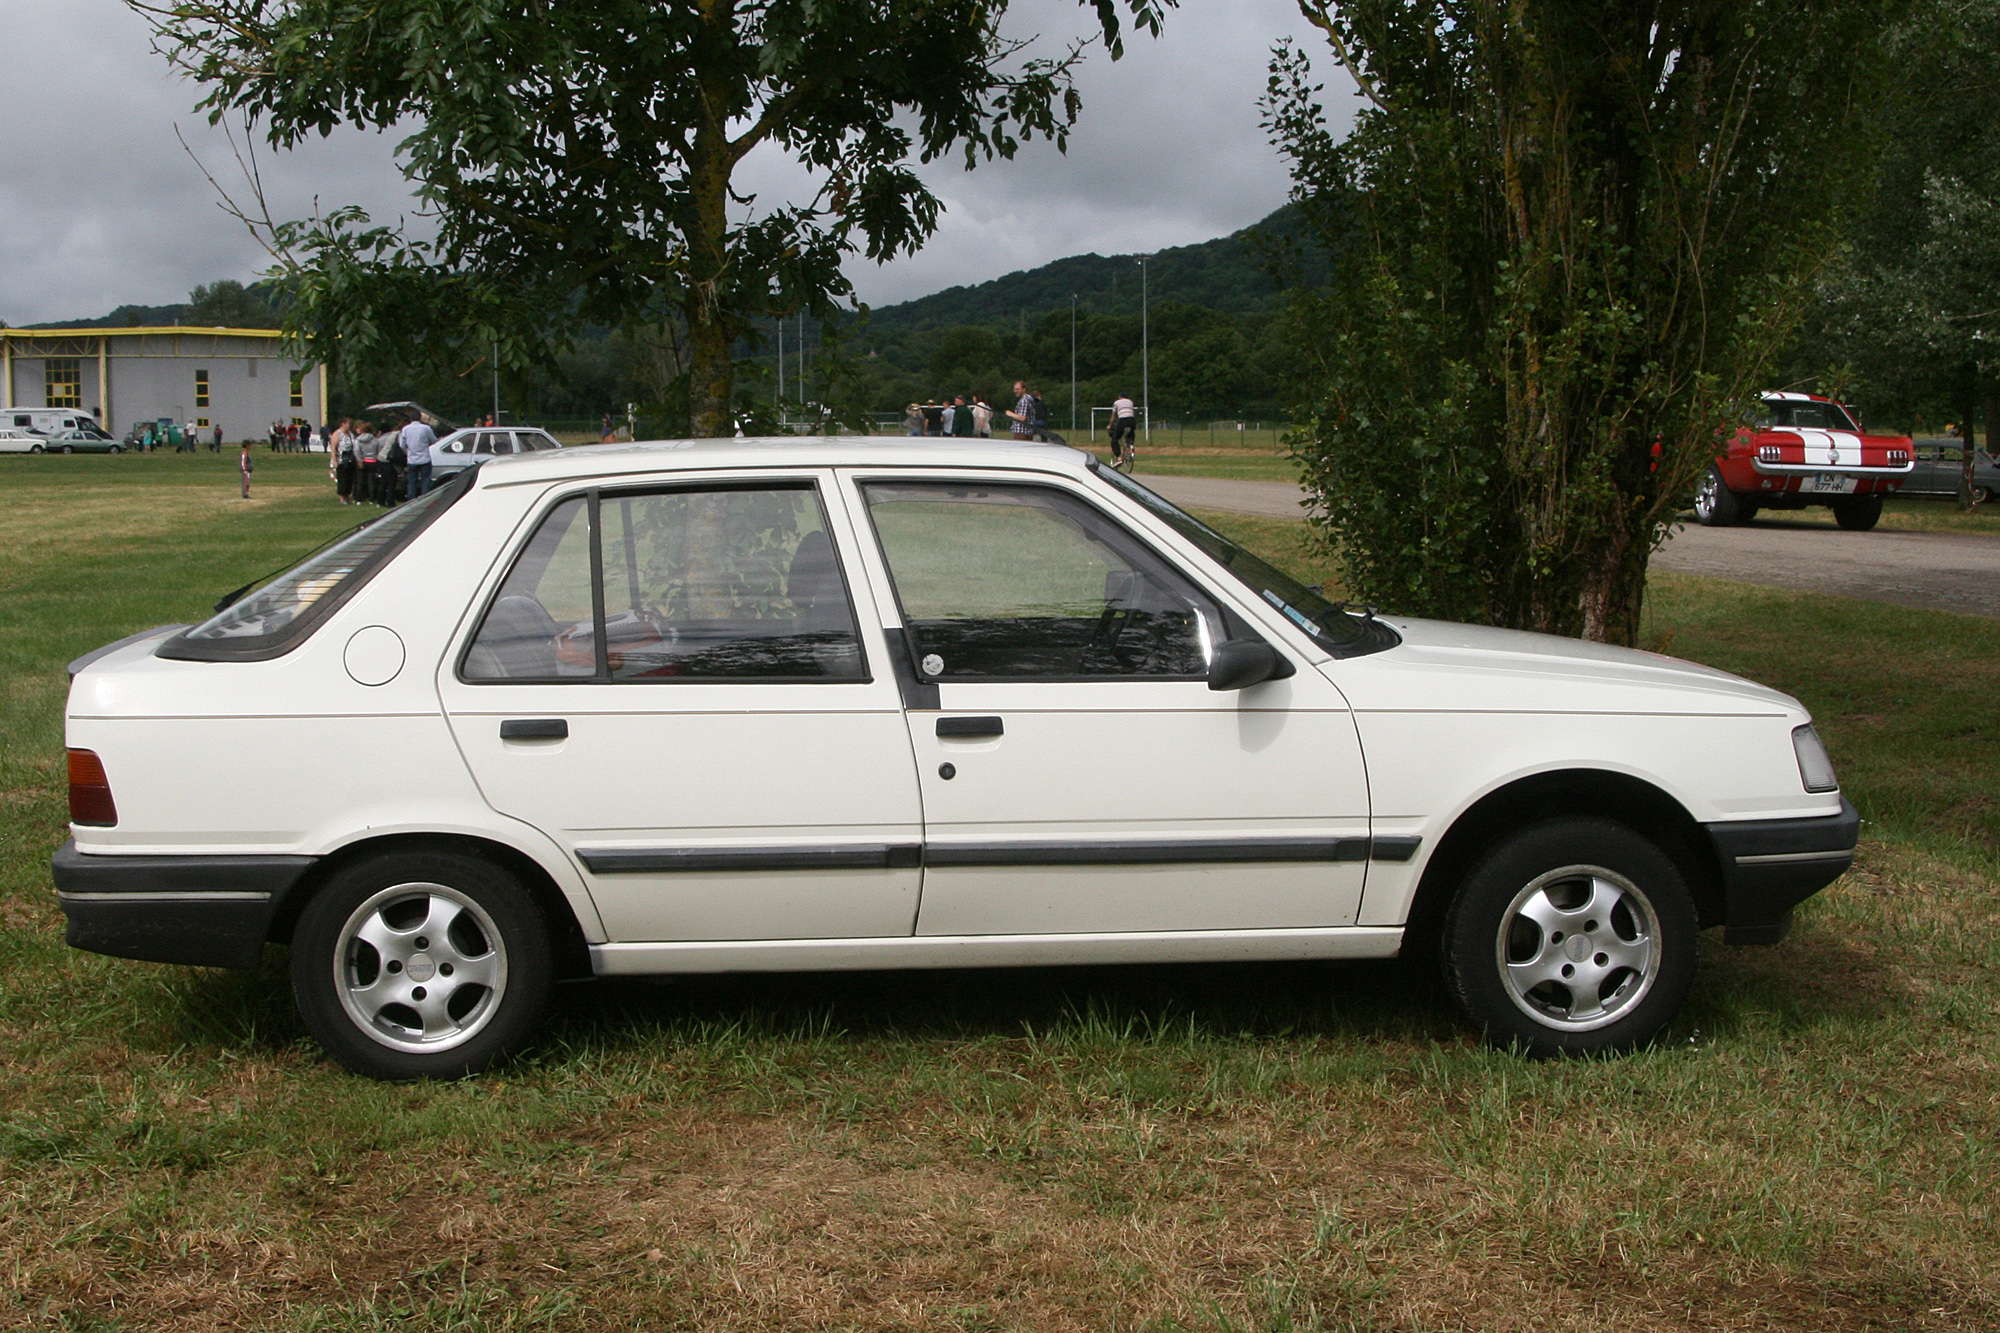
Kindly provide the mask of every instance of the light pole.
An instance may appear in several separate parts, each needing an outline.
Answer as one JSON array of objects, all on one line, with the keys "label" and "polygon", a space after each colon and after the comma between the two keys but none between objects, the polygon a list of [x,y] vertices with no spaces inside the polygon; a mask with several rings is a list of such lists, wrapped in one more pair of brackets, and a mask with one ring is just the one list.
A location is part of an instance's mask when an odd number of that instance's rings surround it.
[{"label": "light pole", "polygon": [[1071,371],[1070,380],[1071,422],[1071,437],[1075,436],[1077,429],[1077,375],[1076,371],[1077,295],[1072,292],[1071,331]]},{"label": "light pole", "polygon": [[1145,441],[1149,448],[1151,443],[1150,425],[1149,348],[1149,306],[1147,257],[1143,256],[1136,260],[1142,271],[1142,408]]}]

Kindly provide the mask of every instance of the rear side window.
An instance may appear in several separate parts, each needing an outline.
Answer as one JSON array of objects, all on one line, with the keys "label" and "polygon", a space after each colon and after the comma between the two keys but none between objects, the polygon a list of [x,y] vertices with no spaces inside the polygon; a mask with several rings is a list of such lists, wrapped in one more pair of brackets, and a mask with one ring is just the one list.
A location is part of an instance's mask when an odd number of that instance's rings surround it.
[{"label": "rear side window", "polygon": [[743,680],[864,680],[866,676],[851,604],[815,488],[803,485],[579,494],[549,511],[511,569],[462,659],[461,678],[468,681],[637,683]]},{"label": "rear side window", "polygon": [[292,650],[442,512],[466,492],[468,482],[457,478],[415,500],[406,503],[314,554],[248,595],[233,601],[208,620],[166,641],[156,652],[158,657],[181,660],[226,661],[268,660]]}]

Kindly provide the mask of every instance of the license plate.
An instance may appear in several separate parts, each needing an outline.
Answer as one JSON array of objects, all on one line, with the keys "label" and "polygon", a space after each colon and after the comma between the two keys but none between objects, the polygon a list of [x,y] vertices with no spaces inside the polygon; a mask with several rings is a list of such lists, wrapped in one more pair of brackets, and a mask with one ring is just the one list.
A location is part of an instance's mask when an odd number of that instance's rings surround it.
[{"label": "license plate", "polygon": [[1840,494],[1853,493],[1858,486],[1855,478],[1833,473],[1817,473],[1810,478],[1804,489],[1813,493],[1822,494],[1836,493]]}]

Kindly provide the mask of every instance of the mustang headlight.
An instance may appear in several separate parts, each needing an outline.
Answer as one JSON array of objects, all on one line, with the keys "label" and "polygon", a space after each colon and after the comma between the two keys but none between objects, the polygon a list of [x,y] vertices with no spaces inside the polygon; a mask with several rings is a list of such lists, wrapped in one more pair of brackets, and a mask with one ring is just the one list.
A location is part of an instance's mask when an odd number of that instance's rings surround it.
[{"label": "mustang headlight", "polygon": [[1805,789],[1810,792],[1825,792],[1838,790],[1838,781],[1829,757],[1813,725],[1807,724],[1796,728],[1791,732],[1796,758]]}]

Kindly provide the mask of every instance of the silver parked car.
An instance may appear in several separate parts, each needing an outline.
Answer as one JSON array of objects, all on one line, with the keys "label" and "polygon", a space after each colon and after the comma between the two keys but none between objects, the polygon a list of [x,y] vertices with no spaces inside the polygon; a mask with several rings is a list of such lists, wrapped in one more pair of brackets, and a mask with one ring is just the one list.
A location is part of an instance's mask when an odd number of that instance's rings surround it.
[{"label": "silver parked car", "polygon": [[515,427],[476,427],[456,431],[440,439],[432,448],[433,478],[440,479],[495,457],[561,448],[560,442],[547,432],[537,428]]}]

